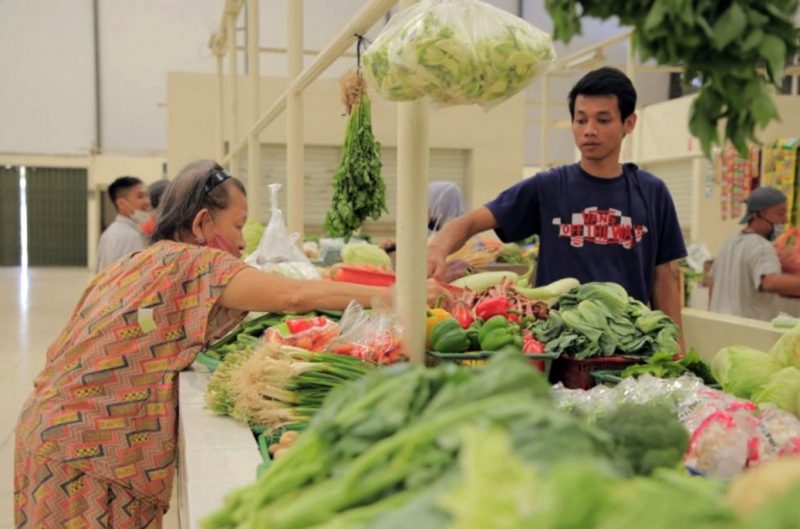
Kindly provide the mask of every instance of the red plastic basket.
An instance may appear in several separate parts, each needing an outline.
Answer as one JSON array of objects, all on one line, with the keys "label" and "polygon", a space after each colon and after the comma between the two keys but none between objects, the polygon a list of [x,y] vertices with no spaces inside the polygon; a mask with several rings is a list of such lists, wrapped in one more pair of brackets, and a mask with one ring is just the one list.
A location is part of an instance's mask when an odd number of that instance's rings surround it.
[{"label": "red plastic basket", "polygon": [[561,382],[566,388],[575,389],[589,389],[597,384],[591,374],[595,371],[620,371],[631,365],[641,363],[643,359],[624,356],[594,357],[583,359],[578,359],[567,356],[561,356],[553,361],[550,372],[550,379],[551,383]]},{"label": "red plastic basket", "polygon": [[390,286],[394,284],[396,280],[395,274],[376,270],[371,270],[364,267],[344,265],[339,267],[333,274],[331,278],[335,281],[354,283],[373,286]]}]

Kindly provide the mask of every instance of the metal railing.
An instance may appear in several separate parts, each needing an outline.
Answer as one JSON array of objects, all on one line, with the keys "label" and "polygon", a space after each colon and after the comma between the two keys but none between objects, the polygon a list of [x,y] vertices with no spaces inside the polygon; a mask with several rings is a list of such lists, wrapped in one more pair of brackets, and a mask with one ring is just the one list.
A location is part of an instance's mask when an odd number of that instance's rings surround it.
[{"label": "metal railing", "polygon": [[[216,57],[219,93],[218,153],[221,163],[236,175],[238,157],[246,148],[248,156],[248,199],[251,215],[258,216],[259,199],[262,192],[259,180],[259,134],[286,110],[287,114],[287,223],[290,231],[303,234],[303,97],[304,90],[357,42],[357,35],[363,34],[388,13],[399,0],[372,0],[364,4],[308,66],[303,70],[303,0],[289,0],[287,12],[288,88],[261,114],[259,97],[260,83],[259,58],[261,52],[268,52],[259,45],[259,0],[247,0],[247,43],[249,94],[251,106],[255,111],[247,126],[245,137],[239,137],[236,23],[245,4],[245,0],[226,0],[218,31],[211,39],[210,46]],[[426,201],[420,199],[427,189],[428,175],[428,110],[425,101],[398,103],[398,203],[396,227],[398,246],[402,248],[397,261],[397,310],[404,327],[404,344],[412,362],[424,362],[424,324],[426,304]],[[225,132],[225,111],[231,114],[231,131]],[[228,62],[228,90],[225,89],[224,69],[226,57]],[[400,8],[408,8],[417,0],[400,0]],[[230,139],[230,149],[225,149],[226,138]],[[225,95],[227,90],[229,94],[227,106]]]}]

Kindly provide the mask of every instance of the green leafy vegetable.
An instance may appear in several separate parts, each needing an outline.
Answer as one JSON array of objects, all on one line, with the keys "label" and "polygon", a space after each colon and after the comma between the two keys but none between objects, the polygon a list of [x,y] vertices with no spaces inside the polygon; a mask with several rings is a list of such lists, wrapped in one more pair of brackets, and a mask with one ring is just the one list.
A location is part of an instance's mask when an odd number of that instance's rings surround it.
[{"label": "green leafy vegetable", "polygon": [[380,144],[374,137],[371,122],[371,104],[367,94],[363,93],[348,119],[342,161],[334,176],[333,183],[334,191],[331,208],[327,213],[324,222],[325,231],[329,236],[349,238],[363,223],[367,218],[378,220],[383,213],[388,212],[386,204],[386,186],[381,174],[381,166]]},{"label": "green leafy vegetable", "polygon": [[750,399],[754,393],[765,385],[775,373],[781,368],[770,356],[763,352],[744,346],[730,346],[720,350],[712,360],[711,367],[713,374],[725,391],[746,399]]},{"label": "green leafy vegetable", "polygon": [[242,257],[246,257],[256,250],[263,234],[265,229],[263,225],[258,221],[254,219],[248,219],[243,227],[242,232],[245,242],[245,248],[242,254]]},{"label": "green leafy vegetable", "polygon": [[778,86],[781,81],[786,60],[798,52],[798,31],[793,22],[798,0],[727,0],[723,1],[657,0],[645,2],[634,0],[611,2],[600,0],[546,0],[546,7],[554,22],[554,37],[567,42],[582,30],[581,17],[595,17],[603,19],[618,17],[621,25],[634,26],[633,42],[638,48],[643,61],[653,58],[661,65],[683,65],[687,79],[700,78],[700,90],[691,110],[689,129],[700,141],[704,154],[709,155],[712,145],[719,144],[718,125],[725,121],[724,134],[744,156],[748,141],[755,141],[755,130],[778,118],[769,88],[770,84]]},{"label": "green leafy vegetable", "polygon": [[697,529],[741,529],[741,525],[734,513],[724,502],[722,494],[723,485],[711,479],[691,476],[683,472],[660,469],[650,478],[639,477],[619,484],[612,493],[610,500],[603,510],[600,523],[594,526],[598,529],[674,529],[679,527]]},{"label": "green leafy vegetable", "polygon": [[344,263],[351,265],[371,265],[380,267],[388,270],[392,269],[391,259],[387,253],[377,245],[366,243],[359,243],[351,242],[343,246],[341,252],[341,256]]},{"label": "green leafy vegetable", "polygon": [[688,434],[671,409],[667,405],[653,404],[623,404],[617,410],[598,420],[596,425],[611,435],[621,464],[627,466],[631,474],[650,475],[656,468],[677,466],[683,457],[689,442]]},{"label": "green leafy vegetable", "polygon": [[783,335],[770,350],[769,354],[780,366],[785,367],[794,366],[800,368],[800,323],[791,330]]},{"label": "green leafy vegetable", "polygon": [[652,311],[642,303],[629,297],[624,288],[614,283],[593,282],[578,286],[559,298],[558,310],[550,310],[547,320],[534,322],[532,331],[550,353],[569,354],[579,358],[620,354],[647,356],[659,352],[666,352],[672,355],[679,354],[678,336],[679,332],[673,321],[662,312]]},{"label": "green leafy vegetable", "polygon": [[788,412],[797,415],[800,411],[798,408],[798,398],[800,398],[800,370],[794,367],[787,367],[773,374],[769,380],[762,386],[753,392],[752,396],[752,400],[757,403],[771,403]]},{"label": "green leafy vegetable", "polygon": [[677,378],[690,372],[702,379],[705,384],[716,384],[717,380],[714,376],[709,365],[700,357],[696,350],[691,349],[684,358],[678,359],[670,352],[659,352],[648,358],[645,363],[629,366],[622,373],[622,379],[631,376],[637,377],[645,374],[649,374],[661,378]]}]

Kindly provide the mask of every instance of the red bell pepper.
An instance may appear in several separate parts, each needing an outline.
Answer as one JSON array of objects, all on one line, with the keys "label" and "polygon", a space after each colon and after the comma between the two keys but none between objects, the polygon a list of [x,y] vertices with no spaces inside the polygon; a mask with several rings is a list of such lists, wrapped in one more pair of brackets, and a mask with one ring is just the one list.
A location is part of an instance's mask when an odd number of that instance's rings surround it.
[{"label": "red bell pepper", "polygon": [[478,303],[475,308],[476,317],[487,320],[496,315],[507,316],[509,308],[509,300],[505,297],[495,297],[486,299]]},{"label": "red bell pepper", "polygon": [[453,311],[452,315],[463,329],[466,329],[470,327],[474,321],[471,311],[464,305],[460,305]]}]

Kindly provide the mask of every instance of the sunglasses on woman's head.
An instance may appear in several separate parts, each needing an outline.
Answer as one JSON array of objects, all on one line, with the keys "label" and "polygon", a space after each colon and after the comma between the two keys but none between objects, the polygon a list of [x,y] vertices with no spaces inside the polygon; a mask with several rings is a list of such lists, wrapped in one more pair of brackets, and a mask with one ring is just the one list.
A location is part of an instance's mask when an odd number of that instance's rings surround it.
[{"label": "sunglasses on woman's head", "polygon": [[208,177],[205,184],[204,189],[204,194],[207,195],[216,187],[222,183],[226,180],[232,178],[224,169],[219,169],[212,172]]}]

